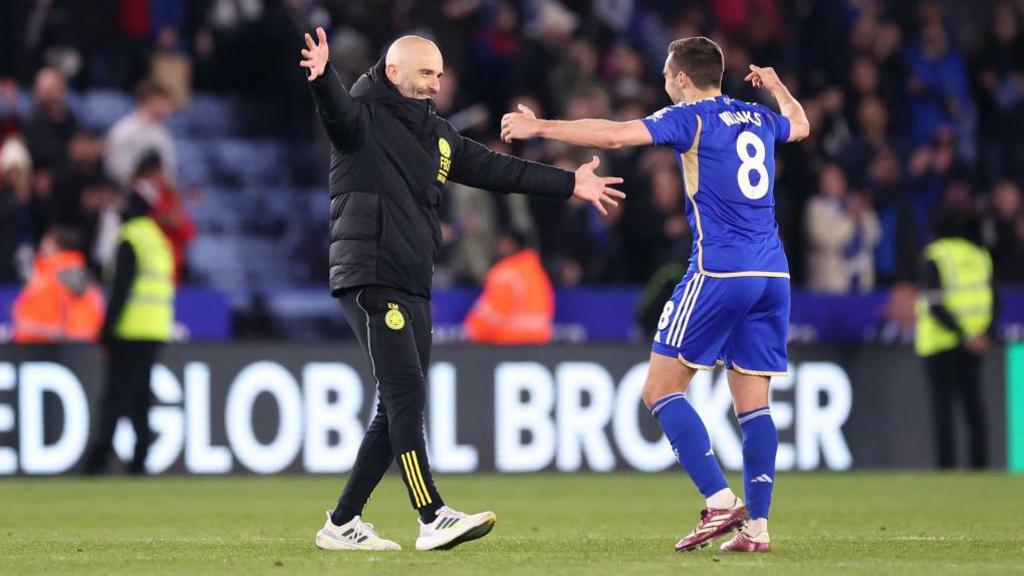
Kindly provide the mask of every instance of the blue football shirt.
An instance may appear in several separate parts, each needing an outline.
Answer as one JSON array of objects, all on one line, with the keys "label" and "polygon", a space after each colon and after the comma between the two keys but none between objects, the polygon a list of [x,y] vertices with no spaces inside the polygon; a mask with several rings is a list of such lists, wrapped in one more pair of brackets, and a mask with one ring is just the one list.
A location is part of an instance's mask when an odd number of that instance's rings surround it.
[{"label": "blue football shirt", "polygon": [[780,240],[774,210],[775,143],[788,141],[790,131],[790,121],[763,105],[744,102],[722,95],[692,103],[669,106],[642,120],[650,132],[655,145],[671,147],[675,152],[682,171],[686,198],[686,215],[695,238],[691,266],[710,277],[754,276],[789,277],[788,262]]}]

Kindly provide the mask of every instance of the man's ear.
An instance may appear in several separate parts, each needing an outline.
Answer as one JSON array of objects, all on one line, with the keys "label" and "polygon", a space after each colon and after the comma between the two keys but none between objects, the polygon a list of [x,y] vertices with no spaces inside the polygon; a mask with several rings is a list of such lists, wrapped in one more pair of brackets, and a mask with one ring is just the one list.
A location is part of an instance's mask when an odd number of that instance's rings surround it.
[{"label": "man's ear", "polygon": [[397,66],[394,64],[388,64],[385,68],[385,72],[388,79],[392,84],[397,85],[399,76]]},{"label": "man's ear", "polygon": [[690,87],[692,83],[690,79],[686,73],[682,71],[678,71],[675,75],[675,81],[677,85],[682,89],[686,89]]}]

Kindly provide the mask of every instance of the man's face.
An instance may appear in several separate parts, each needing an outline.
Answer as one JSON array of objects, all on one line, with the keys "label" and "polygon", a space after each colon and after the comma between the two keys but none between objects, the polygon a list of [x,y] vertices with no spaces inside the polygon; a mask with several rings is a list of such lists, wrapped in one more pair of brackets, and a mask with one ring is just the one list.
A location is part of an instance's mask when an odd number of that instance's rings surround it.
[{"label": "man's face", "polygon": [[60,248],[53,233],[46,233],[40,241],[39,251],[39,255],[44,257],[53,255],[60,251]]},{"label": "man's face", "polygon": [[166,120],[174,113],[174,106],[172,100],[166,96],[159,95],[152,98],[152,99],[149,103],[153,116],[162,121]]},{"label": "man's face", "polygon": [[90,134],[80,133],[72,136],[68,146],[68,151],[69,159],[75,163],[86,163],[99,161],[102,157],[103,146],[101,141]]},{"label": "man's face", "polygon": [[64,102],[66,91],[66,87],[63,79],[59,73],[54,69],[50,68],[43,68],[36,77],[34,88],[35,95],[39,102],[45,106],[58,105]]},{"label": "man's face", "polygon": [[673,104],[677,104],[684,101],[682,86],[681,87],[682,79],[686,76],[681,72],[676,72],[672,69],[671,62],[671,54],[666,60],[663,70],[663,74],[665,82],[665,90]]},{"label": "man's face", "polygon": [[440,91],[440,80],[443,75],[443,61],[440,53],[435,50],[424,49],[412,51],[405,55],[400,63],[387,65],[387,77],[404,97],[419,99],[429,99],[435,97]]}]

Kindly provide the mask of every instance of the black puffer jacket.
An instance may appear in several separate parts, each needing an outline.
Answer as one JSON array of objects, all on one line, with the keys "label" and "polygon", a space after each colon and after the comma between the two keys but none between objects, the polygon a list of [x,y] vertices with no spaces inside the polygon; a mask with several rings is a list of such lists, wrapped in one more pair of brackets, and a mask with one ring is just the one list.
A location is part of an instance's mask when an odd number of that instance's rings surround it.
[{"label": "black puffer jacket", "polygon": [[434,264],[442,241],[438,211],[443,184],[449,179],[469,186],[507,193],[514,192],[562,198],[571,196],[574,185],[574,173],[495,152],[477,142],[460,135],[448,122],[436,115],[431,101],[403,97],[385,76],[383,59],[355,83],[349,95],[331,66],[327,66],[325,74],[311,83],[314,99],[322,122],[332,142],[329,187],[331,197],[330,252],[330,285],[333,294],[355,286],[382,285],[429,298]]}]

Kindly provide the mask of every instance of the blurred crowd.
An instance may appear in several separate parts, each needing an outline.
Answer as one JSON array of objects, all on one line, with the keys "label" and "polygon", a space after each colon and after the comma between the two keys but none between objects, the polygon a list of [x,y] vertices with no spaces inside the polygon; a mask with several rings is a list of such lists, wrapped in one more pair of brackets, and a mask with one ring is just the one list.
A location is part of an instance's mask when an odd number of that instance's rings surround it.
[{"label": "blurred crowd", "polygon": [[117,121],[105,135],[82,128],[68,104],[65,80],[58,70],[45,66],[36,73],[32,86],[32,105],[25,115],[12,114],[4,119],[0,133],[0,283],[17,283],[31,278],[35,259],[47,251],[40,249],[47,234],[59,239],[62,247],[82,253],[91,272],[98,276],[109,262],[117,245],[121,211],[130,192],[136,193],[150,204],[153,218],[161,224],[175,251],[178,281],[184,280],[186,247],[195,234],[195,226],[185,210],[175,186],[177,170],[174,143],[165,122],[173,110],[170,94],[160,85],[147,79],[136,86],[137,108]]},{"label": "blurred crowd", "polygon": [[[507,146],[495,139],[498,117],[522,101],[546,118],[604,117],[625,120],[643,117],[668,103],[659,78],[668,41],[701,33],[722,44],[726,58],[725,93],[774,106],[768,95],[742,83],[750,63],[774,66],[805,106],[814,129],[810,140],[780,148],[776,192],[779,224],[797,282],[811,290],[834,293],[864,292],[917,278],[922,247],[932,239],[932,221],[945,210],[968,212],[975,218],[978,240],[991,250],[1000,284],[1024,283],[1024,211],[1020,200],[1024,175],[1024,148],[1015,143],[1024,115],[1024,40],[1020,3],[961,1],[844,1],[710,0],[689,2],[451,0],[394,4],[351,2],[337,12],[333,28],[334,61],[348,82],[356,78],[396,32],[417,32],[436,38],[445,54],[447,73],[437,107],[462,129],[497,149],[569,167],[594,153],[539,141]],[[646,282],[662,265],[687,259],[691,248],[677,163],[669,150],[646,149],[605,152],[603,170],[626,178],[627,203],[604,219],[588,206],[482,195],[452,185],[448,199],[450,246],[445,271],[452,281],[481,281],[500,231],[507,230],[532,238],[556,284]]]},{"label": "blurred crowd", "polygon": [[[31,112],[0,119],[0,283],[20,282],[29,275],[33,253],[48,230],[65,227],[96,271],[109,255],[118,199],[130,188],[149,188],[181,262],[194,231],[175,190],[179,167],[165,120],[190,92],[266,94],[295,128],[281,138],[316,137],[315,122],[297,61],[302,31],[321,25],[329,30],[333,62],[347,86],[368,69],[396,34],[413,33],[436,39],[445,57],[446,73],[435,106],[460,130],[497,150],[571,168],[595,152],[535,140],[507,145],[497,140],[500,115],[523,102],[543,117],[638,119],[668,104],[660,76],[667,43],[682,36],[707,35],[722,45],[727,60],[723,90],[734,97],[774,105],[769,96],[743,83],[749,63],[774,66],[806,109],[814,130],[807,141],[779,148],[776,196],[778,219],[797,285],[829,293],[863,292],[917,280],[922,247],[931,240],[933,218],[952,209],[976,218],[977,239],[992,251],[998,283],[1024,284],[1024,147],[1016,145],[1024,116],[1024,34],[1021,2],[841,0],[399,0],[19,0],[0,4],[0,98],[11,98],[17,87],[32,90]],[[443,204],[446,247],[436,275],[438,284],[482,283],[507,237],[521,238],[540,253],[541,263],[556,286],[602,283],[645,283],[662,267],[687,260],[691,247],[678,164],[670,151],[650,148],[602,152],[602,172],[624,177],[628,201],[604,218],[589,206],[483,193],[452,183]],[[136,92],[139,107],[104,135],[82,130],[65,102],[66,84],[79,91],[100,87]],[[314,273],[324,271],[327,247],[321,222],[309,222],[306,256]]]}]

